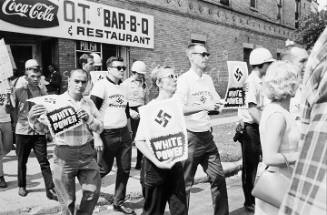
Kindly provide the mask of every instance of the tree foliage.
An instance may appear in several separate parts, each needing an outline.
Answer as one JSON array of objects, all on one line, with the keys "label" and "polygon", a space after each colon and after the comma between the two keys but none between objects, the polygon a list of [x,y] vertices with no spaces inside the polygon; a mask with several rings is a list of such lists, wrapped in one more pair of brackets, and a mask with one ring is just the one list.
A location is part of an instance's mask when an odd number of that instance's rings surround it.
[{"label": "tree foliage", "polygon": [[327,10],[321,10],[320,12],[316,13],[312,13],[308,16],[300,20],[299,25],[299,27],[296,32],[296,41],[299,43],[304,45],[309,49],[313,46],[316,41],[327,25]]}]

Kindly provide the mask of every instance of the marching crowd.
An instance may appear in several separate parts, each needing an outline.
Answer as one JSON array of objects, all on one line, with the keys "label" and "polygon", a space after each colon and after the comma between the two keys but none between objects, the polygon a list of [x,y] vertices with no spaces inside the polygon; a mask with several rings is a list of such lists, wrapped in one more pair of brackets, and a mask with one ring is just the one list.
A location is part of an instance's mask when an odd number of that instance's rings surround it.
[{"label": "marching crowd", "polygon": [[[214,215],[229,215],[229,210],[226,183],[218,149],[213,138],[209,114],[221,111],[225,103],[216,91],[211,77],[205,72],[210,54],[204,44],[190,44],[185,51],[190,64],[189,70],[178,77],[172,65],[158,66],[150,74],[153,84],[159,94],[149,102],[149,89],[144,78],[147,72],[146,65],[141,61],[134,62],[131,68],[132,76],[123,81],[126,68],[123,58],[111,57],[106,60],[107,75],[95,84],[91,82],[90,71],[95,70],[95,57],[85,53],[79,58],[80,68],[69,71],[67,91],[57,96],[58,100],[67,102],[77,110],[78,118],[82,120],[82,124],[58,135],[52,137],[55,144],[54,163],[52,171],[47,157],[47,145],[49,130],[45,115],[47,108],[43,105],[31,103],[29,99],[47,95],[46,87],[40,83],[42,73],[37,61],[33,58],[25,62],[25,75],[21,84],[5,92],[8,96],[5,103],[0,105],[0,187],[6,187],[2,159],[13,147],[12,127],[10,113],[16,116],[14,133],[18,163],[18,195],[23,196],[29,195],[26,186],[26,165],[32,148],[40,165],[45,184],[47,198],[60,201],[62,214],[92,214],[100,194],[101,179],[111,172],[115,158],[117,169],[113,208],[125,214],[136,214],[133,210],[127,207],[124,203],[131,166],[132,142],[138,147],[136,169],[141,169],[141,182],[144,199],[143,215],[163,215],[167,202],[172,215],[188,214],[190,192],[198,165],[202,166],[209,178]],[[240,121],[236,129],[235,141],[241,142],[243,159],[242,182],[245,200],[244,207],[258,215],[267,214],[323,214],[326,209],[326,140],[327,94],[327,31],[326,29],[309,55],[306,50],[295,45],[286,47],[281,60],[275,60],[267,48],[256,48],[251,52],[249,61],[252,70],[245,84],[247,107],[238,109]],[[174,162],[173,160],[159,161],[146,143],[145,127],[148,125],[140,118],[139,107],[164,101],[173,97],[181,104],[187,130],[188,156],[185,161]],[[75,204],[75,177],[82,187],[82,199],[77,208]],[[285,188],[280,185],[273,191],[274,185],[282,175],[291,184]],[[264,173],[270,173],[270,180],[264,180]],[[53,87],[50,92],[58,93],[59,88]],[[51,72],[54,81],[55,73],[52,65]]]}]

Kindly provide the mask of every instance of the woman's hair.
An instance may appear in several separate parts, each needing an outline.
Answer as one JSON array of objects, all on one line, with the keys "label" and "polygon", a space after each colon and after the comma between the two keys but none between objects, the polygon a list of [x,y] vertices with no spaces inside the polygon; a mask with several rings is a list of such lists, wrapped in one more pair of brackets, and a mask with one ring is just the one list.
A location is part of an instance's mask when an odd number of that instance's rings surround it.
[{"label": "woman's hair", "polygon": [[157,88],[158,87],[156,83],[158,81],[156,80],[160,80],[163,76],[164,78],[164,74],[168,71],[165,70],[170,69],[172,69],[172,67],[166,66],[157,66],[152,70],[151,74],[151,78],[153,86]]},{"label": "woman's hair", "polygon": [[294,65],[287,61],[276,61],[271,64],[268,68],[265,76],[263,82],[263,90],[265,94],[270,100],[275,101],[279,101],[287,98],[288,97],[292,97],[294,96],[299,85],[299,80],[297,76],[297,70]]}]

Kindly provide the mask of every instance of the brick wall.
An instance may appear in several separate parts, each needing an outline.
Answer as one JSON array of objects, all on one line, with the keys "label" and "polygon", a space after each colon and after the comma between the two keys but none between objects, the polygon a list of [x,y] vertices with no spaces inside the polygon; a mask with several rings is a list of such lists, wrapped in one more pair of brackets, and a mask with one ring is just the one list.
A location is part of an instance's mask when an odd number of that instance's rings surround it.
[{"label": "brick wall", "polygon": [[[203,35],[207,38],[207,44],[211,54],[207,71],[213,79],[217,90],[221,96],[224,96],[228,78],[226,60],[243,60],[243,44],[245,43],[254,46],[263,46],[268,48],[276,56],[277,49],[283,48],[285,39],[293,37],[293,28],[289,26],[281,24],[272,17],[277,17],[277,9],[273,5],[276,1],[266,0],[260,0],[258,6],[258,11],[250,11],[250,16],[244,10],[240,13],[233,9],[209,2],[214,0],[136,0],[115,1],[101,0],[97,3],[109,4],[108,5],[147,14],[154,16],[154,20],[155,44],[153,49],[130,48],[130,62],[137,60],[141,60],[145,61],[150,70],[157,65],[169,65],[174,67],[179,74],[188,70],[189,64],[185,54],[185,48],[191,40],[191,34],[195,33]],[[75,58],[74,48],[75,42],[67,40],[59,40],[59,50],[61,54],[59,58],[60,70],[62,72],[69,69],[74,66]],[[247,4],[249,5],[249,0],[231,0],[231,7],[238,5],[238,7]],[[293,11],[288,17],[283,17],[294,24],[291,17],[295,15]],[[292,7],[291,3],[284,7]],[[263,18],[263,14],[269,18]],[[287,0],[283,2],[291,2]]]},{"label": "brick wall", "polygon": [[150,70],[157,65],[169,65],[174,67],[179,74],[188,70],[189,64],[185,54],[185,48],[191,40],[191,33],[197,33],[207,36],[207,44],[211,54],[207,71],[213,79],[217,90],[221,96],[224,96],[227,85],[228,77],[226,60],[243,60],[243,43],[247,43],[267,47],[276,56],[277,49],[282,48],[287,37],[291,36],[292,30],[286,27],[242,14],[202,1],[180,1],[181,5],[178,4],[178,0],[164,1],[145,1],[144,7],[140,7],[141,3],[128,1],[122,2],[118,1],[110,2],[111,6],[119,7],[132,10],[137,7],[137,11],[142,13],[149,14],[154,16],[155,24],[154,30],[155,34],[155,45],[153,50],[136,48],[130,47],[130,61],[139,60],[145,61]]},{"label": "brick wall", "polygon": [[67,72],[75,68],[75,46],[76,42],[74,40],[62,39],[58,39],[57,45],[59,54],[58,57],[58,65],[59,65],[58,69],[60,72],[62,76],[62,87],[61,92],[65,91],[67,88],[67,80],[68,74]]}]

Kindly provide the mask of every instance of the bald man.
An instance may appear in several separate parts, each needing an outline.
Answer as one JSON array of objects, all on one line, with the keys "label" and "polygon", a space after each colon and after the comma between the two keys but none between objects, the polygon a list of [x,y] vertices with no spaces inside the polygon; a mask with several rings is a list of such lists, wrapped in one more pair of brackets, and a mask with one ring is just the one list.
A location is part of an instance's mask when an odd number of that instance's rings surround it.
[{"label": "bald man", "polygon": [[290,108],[290,112],[296,121],[297,125],[300,130],[304,130],[306,129],[302,123],[301,122],[301,116],[303,109],[302,104],[303,106],[302,97],[302,88],[304,73],[305,66],[308,58],[308,54],[306,50],[303,48],[295,46],[288,46],[282,56],[282,60],[286,60],[290,62],[298,68],[298,76],[300,80],[300,84],[295,96],[291,99]]},{"label": "bald man", "polygon": [[308,55],[307,51],[303,48],[302,48],[295,46],[288,46],[283,54],[282,59],[282,60],[286,60],[290,62],[298,68],[298,74],[301,79],[301,83],[303,78],[305,65],[307,61],[308,57]]}]

